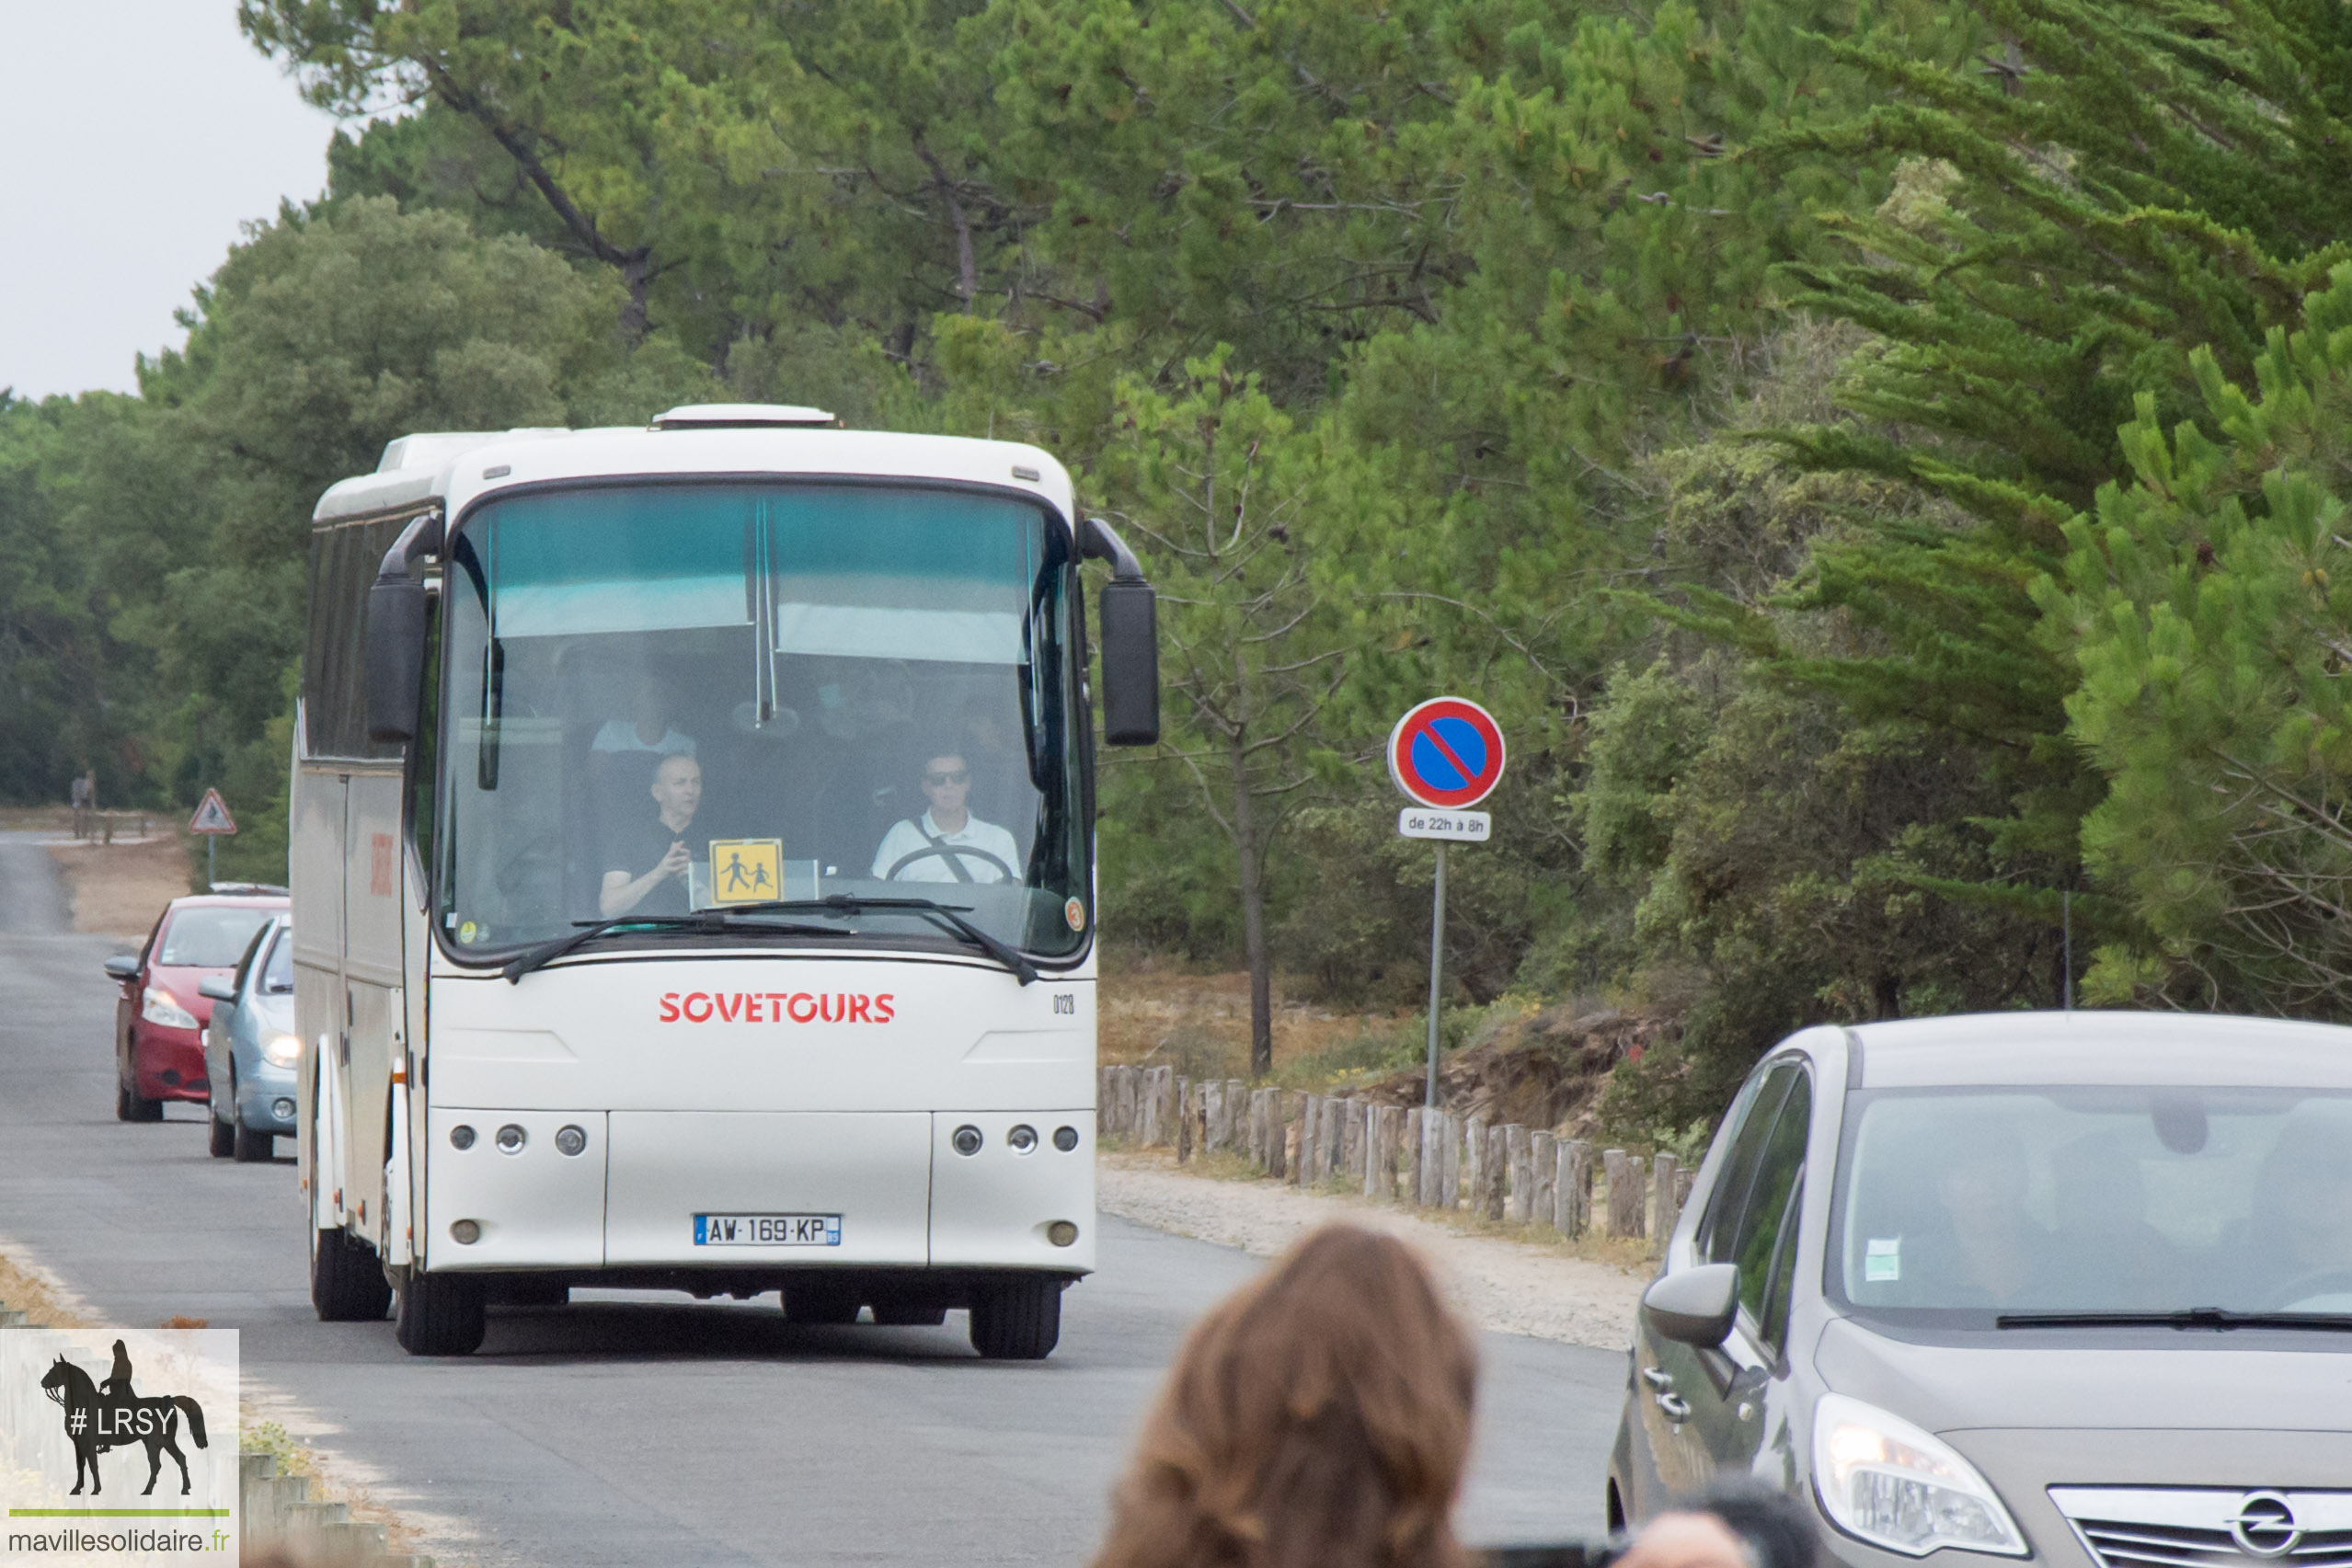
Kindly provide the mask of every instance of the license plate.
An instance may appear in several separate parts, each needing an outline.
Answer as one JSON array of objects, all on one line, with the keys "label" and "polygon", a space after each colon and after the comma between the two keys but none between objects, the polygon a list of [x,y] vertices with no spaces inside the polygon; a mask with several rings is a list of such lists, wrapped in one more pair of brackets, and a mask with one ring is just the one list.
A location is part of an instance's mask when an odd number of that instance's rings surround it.
[{"label": "license plate", "polygon": [[694,1242],[696,1246],[839,1246],[841,1239],[841,1217],[836,1214],[705,1214],[694,1216]]}]

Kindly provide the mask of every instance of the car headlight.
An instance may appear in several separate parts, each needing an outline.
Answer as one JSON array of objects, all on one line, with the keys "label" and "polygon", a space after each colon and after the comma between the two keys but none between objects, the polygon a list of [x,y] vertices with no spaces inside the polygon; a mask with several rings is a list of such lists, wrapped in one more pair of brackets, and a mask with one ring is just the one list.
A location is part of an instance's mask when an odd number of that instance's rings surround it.
[{"label": "car headlight", "polygon": [[1820,1397],[1813,1418],[1813,1474],[1821,1506],[1833,1524],[1853,1536],[1897,1553],[1921,1557],[1946,1546],[1995,1554],[2025,1557],[2031,1554],[2021,1532],[1992,1489],[1974,1467],[1943,1441],[1883,1410],[1832,1392]]},{"label": "car headlight", "polygon": [[262,1045],[261,1053],[265,1060],[279,1067],[292,1067],[298,1059],[302,1047],[299,1037],[285,1033],[269,1037]]},{"label": "car headlight", "polygon": [[144,1021],[163,1026],[191,1029],[199,1026],[199,1021],[166,990],[161,988],[150,986],[143,990],[142,1016]]}]

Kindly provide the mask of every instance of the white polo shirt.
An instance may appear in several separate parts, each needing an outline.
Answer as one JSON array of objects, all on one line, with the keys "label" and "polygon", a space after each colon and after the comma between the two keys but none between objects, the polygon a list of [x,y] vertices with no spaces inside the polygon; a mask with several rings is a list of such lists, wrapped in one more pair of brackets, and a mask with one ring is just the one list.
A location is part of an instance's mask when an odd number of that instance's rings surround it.
[{"label": "white polo shirt", "polygon": [[[960,846],[988,853],[1011,869],[1015,881],[1023,876],[1022,859],[1012,833],[968,813],[964,826],[954,833],[942,832],[927,809],[918,826],[913,820],[901,820],[888,831],[878,851],[871,874],[878,879],[889,877],[891,870],[903,857],[931,847],[926,833],[945,846]],[[908,863],[896,877],[900,881],[944,883],[960,880],[944,854],[934,853]],[[977,884],[1006,881],[1006,875],[994,864],[975,854],[958,859],[969,879]]]}]

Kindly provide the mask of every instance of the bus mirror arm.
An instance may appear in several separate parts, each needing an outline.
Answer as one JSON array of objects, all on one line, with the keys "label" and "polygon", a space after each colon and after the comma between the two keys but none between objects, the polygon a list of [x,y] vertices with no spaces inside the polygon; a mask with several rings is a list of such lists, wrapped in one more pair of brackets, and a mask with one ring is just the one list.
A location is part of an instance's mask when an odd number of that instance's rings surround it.
[{"label": "bus mirror arm", "polygon": [[382,743],[405,743],[414,738],[419,710],[425,653],[428,595],[415,569],[423,558],[440,552],[442,541],[442,515],[435,511],[412,521],[385,554],[369,594],[366,632],[366,699],[370,738]]},{"label": "bus mirror arm", "polygon": [[1100,616],[1105,740],[1113,746],[1149,746],[1159,739],[1159,688],[1156,638],[1156,595],[1132,552],[1101,518],[1087,518],[1080,532],[1082,558],[1105,560],[1112,565],[1112,579],[1100,592]]}]

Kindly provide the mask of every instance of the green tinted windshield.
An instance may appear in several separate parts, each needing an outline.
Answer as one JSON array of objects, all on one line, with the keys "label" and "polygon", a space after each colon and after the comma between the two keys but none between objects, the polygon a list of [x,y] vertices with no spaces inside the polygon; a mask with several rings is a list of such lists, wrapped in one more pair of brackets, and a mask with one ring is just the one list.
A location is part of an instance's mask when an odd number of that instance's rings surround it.
[{"label": "green tinted windshield", "polygon": [[[469,515],[448,553],[438,918],[447,942],[485,959],[624,915],[662,916],[779,898],[925,897],[954,907],[997,939],[1045,957],[1074,953],[1088,924],[1086,841],[1079,817],[1066,546],[1038,508],[1014,499],[941,488],[678,484],[546,492],[498,501]],[[866,914],[854,923],[862,939],[940,941],[937,925],[911,915]]]},{"label": "green tinted windshield", "polygon": [[1852,1097],[1829,1284],[1831,1296],[1865,1313],[2163,1312],[2212,1307],[2239,1311],[2352,1312],[2352,1096],[2320,1092],[2092,1087],[2026,1092],[1874,1092]]}]

